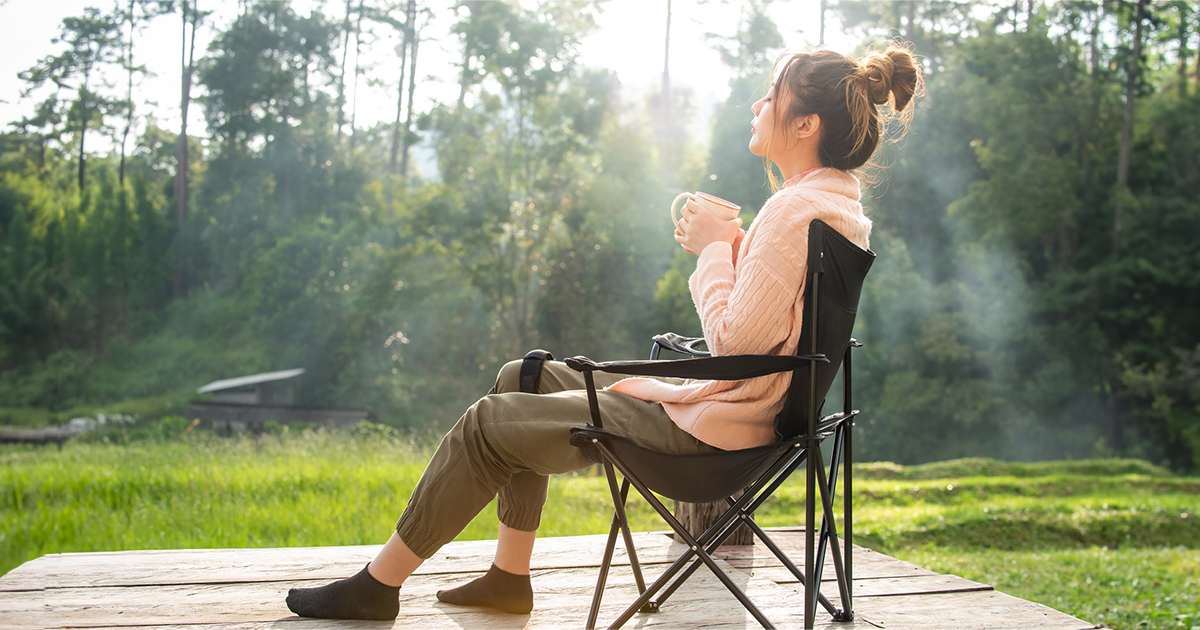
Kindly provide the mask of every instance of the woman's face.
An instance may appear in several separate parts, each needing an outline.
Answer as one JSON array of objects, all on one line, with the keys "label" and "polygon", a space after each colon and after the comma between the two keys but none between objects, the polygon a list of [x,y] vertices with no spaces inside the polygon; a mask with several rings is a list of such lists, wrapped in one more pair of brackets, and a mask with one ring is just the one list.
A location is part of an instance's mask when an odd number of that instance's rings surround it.
[{"label": "woman's face", "polygon": [[755,115],[751,127],[752,136],[749,143],[749,150],[754,154],[762,157],[771,158],[771,154],[782,148],[782,136],[776,138],[777,107],[784,105],[777,102],[778,97],[773,83],[768,91],[767,95],[752,105],[752,111]]}]

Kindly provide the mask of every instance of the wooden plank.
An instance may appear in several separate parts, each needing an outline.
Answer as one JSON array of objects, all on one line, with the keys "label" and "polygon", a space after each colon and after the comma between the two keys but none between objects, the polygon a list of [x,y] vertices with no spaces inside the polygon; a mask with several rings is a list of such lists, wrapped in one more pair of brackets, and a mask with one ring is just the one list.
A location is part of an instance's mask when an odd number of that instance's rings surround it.
[{"label": "wooden plank", "polygon": [[[853,554],[853,574],[855,578],[893,577],[923,575],[935,575],[933,571],[885,555],[866,548],[855,546]],[[723,547],[713,554],[740,569],[771,567],[783,567],[782,563],[764,545]],[[803,534],[792,536],[773,536],[773,539],[795,564],[800,568],[804,568],[805,546]],[[822,576],[832,576],[834,569],[833,557],[827,552]]]},{"label": "wooden plank", "polygon": [[[188,623],[229,624],[282,621],[291,617],[283,602],[287,589],[302,582],[262,582],[254,583],[48,589],[41,603],[9,593],[0,596],[0,618],[33,625],[37,616],[49,627],[125,626]],[[535,612],[524,618],[441,604],[433,597],[437,590],[462,583],[473,575],[449,574],[414,577],[401,591],[402,618],[393,627],[431,627],[445,625],[451,615],[454,623],[467,627],[552,627],[579,626],[585,619],[596,577],[594,570],[586,568],[539,570],[533,577],[537,595]],[[743,627],[755,623],[711,573],[703,570],[676,593],[659,614],[638,617],[640,625]],[[779,627],[788,627],[796,622],[796,593],[764,579],[755,578],[726,566],[733,578]],[[610,580],[600,618],[611,619],[637,596],[630,569],[618,568]]]},{"label": "wooden plank", "polygon": [[1034,629],[1043,630],[1085,630],[1099,627],[1046,606],[1024,600],[994,590],[945,594],[865,598],[855,601],[856,614],[889,630],[930,630],[937,628],[964,630]]},{"label": "wooden plank", "polygon": [[[539,539],[534,558],[535,611],[529,616],[514,616],[441,604],[433,597],[436,590],[466,582],[490,564],[495,541],[453,542],[423,566],[401,591],[402,617],[394,623],[302,620],[290,615],[283,601],[288,588],[311,586],[356,572],[379,550],[379,546],[278,549],[177,550],[54,555],[29,562],[0,579],[0,626],[19,628],[106,627],[273,628],[282,621],[290,628],[420,628],[450,626],[478,628],[556,628],[581,626],[591,599],[605,536]],[[1047,607],[993,591],[990,587],[954,576],[944,576],[860,547],[855,553],[855,606],[858,619],[851,624],[834,624],[822,610],[815,619],[818,629],[874,628],[936,630],[993,630],[1025,628],[1080,630],[1094,626]],[[801,627],[802,594],[798,583],[763,546],[723,548],[719,562],[779,628]],[[745,628],[758,625],[708,570],[700,570],[656,615],[637,615],[631,624],[660,627]],[[640,558],[652,565],[645,568],[650,581],[684,548],[660,533],[635,535]],[[617,566],[609,579],[600,621],[604,625],[637,596],[628,566]],[[781,531],[772,536],[798,562],[803,563],[804,533]],[[836,601],[832,565],[826,567],[823,592]]]},{"label": "wooden plank", "polygon": [[[52,554],[27,562],[0,578],[0,591],[89,586],[118,586],[294,580],[330,580],[355,574],[379,552],[381,545],[362,546],[254,549],[161,550]],[[599,567],[607,536],[588,536],[543,538],[536,542],[532,565],[534,569],[573,567]],[[495,541],[465,541],[448,544],[419,568],[415,575],[475,572],[489,567],[495,551]],[[651,564],[673,561],[685,547],[660,534],[634,534],[634,542],[640,561]],[[613,564],[629,564],[623,543],[618,543]]]},{"label": "wooden plank", "polygon": [[[875,597],[994,590],[991,586],[952,575],[943,575],[931,573],[922,575],[855,579],[853,583],[853,597]],[[769,579],[778,584],[800,588],[800,583],[791,573],[782,567],[762,567],[748,570],[752,575]],[[832,600],[838,597],[838,588],[835,579],[829,575],[822,575],[822,592]]]}]

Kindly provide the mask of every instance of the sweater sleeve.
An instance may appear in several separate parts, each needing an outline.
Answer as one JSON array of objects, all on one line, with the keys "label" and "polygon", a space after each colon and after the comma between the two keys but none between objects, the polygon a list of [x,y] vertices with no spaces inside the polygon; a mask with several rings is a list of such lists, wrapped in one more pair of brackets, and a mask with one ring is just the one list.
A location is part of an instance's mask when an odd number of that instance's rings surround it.
[{"label": "sweater sleeve", "polygon": [[794,306],[803,283],[807,240],[807,221],[800,223],[786,212],[769,212],[771,203],[760,214],[761,224],[752,237],[744,240],[736,270],[732,261],[733,252],[730,244],[722,242],[712,243],[701,252],[696,271],[689,280],[689,287],[710,349],[715,355],[780,353],[794,326],[800,325]]}]

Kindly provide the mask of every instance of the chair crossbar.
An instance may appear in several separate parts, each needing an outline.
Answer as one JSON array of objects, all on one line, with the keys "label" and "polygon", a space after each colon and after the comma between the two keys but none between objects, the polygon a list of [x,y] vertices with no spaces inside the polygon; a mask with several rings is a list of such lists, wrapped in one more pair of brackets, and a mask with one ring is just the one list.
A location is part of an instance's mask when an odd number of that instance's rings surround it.
[{"label": "chair crossbar", "polygon": [[[745,524],[801,583],[806,583],[804,574],[753,519],[752,514],[782,485],[807,457],[807,449],[797,449],[787,459],[785,465],[765,489],[756,483],[745,494],[757,493],[750,505],[736,511],[737,521],[728,523],[720,534],[706,544],[707,551],[711,554],[733,534],[739,524]],[[838,610],[819,589],[826,547],[832,532],[835,552],[835,570],[840,577],[844,574],[838,553],[836,538],[836,523],[831,517],[825,516],[822,522],[818,547],[814,580],[817,590],[817,601],[834,617],[843,617],[850,608],[846,580],[838,579],[843,608]],[[834,456],[831,460],[830,478],[836,479],[838,462],[840,458],[843,431],[848,427],[848,422],[857,412],[836,415],[837,425],[834,437]],[[699,568],[699,561],[693,561],[686,571],[673,582],[654,603],[661,606],[679,586]],[[821,475],[819,482],[823,487],[827,487],[824,481],[824,465],[819,461],[818,469]],[[830,514],[833,497],[831,492],[824,514]],[[729,496],[730,511],[734,511],[735,501]],[[709,532],[706,531],[698,540],[705,541]],[[771,476],[770,471],[764,477]]]},{"label": "chair crossbar", "polygon": [[[653,597],[684,565],[694,554],[701,560],[764,628],[773,628],[770,622],[758,608],[716,563],[707,550],[693,537],[687,531],[653,493],[648,487],[629,473],[624,464],[603,442],[595,441],[594,444],[603,454],[625,477],[659,515],[684,541],[688,548],[663,575],[645,590],[638,599],[625,610],[609,628],[619,628],[648,603]],[[728,512],[718,522],[732,518],[736,515]],[[610,566],[603,566],[601,572],[607,572]],[[615,491],[615,482],[609,486],[611,491]],[[615,502],[618,495],[614,495]],[[710,529],[717,529],[717,525]]]}]

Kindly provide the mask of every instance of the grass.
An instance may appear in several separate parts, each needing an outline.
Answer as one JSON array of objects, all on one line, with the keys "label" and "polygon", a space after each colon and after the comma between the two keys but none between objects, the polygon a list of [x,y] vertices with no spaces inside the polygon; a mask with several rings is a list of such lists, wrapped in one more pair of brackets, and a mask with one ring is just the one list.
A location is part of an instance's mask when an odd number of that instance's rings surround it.
[{"label": "grass", "polygon": [[[132,549],[376,544],[387,538],[432,449],[433,439],[402,439],[387,430],[363,430],[356,434],[310,431],[223,438],[164,421],[160,426],[139,429],[144,439],[124,445],[70,442],[60,451],[52,447],[0,447],[0,573],[46,553]],[[943,573],[953,573],[1113,628],[1200,629],[1200,513],[1200,479],[1174,476],[1167,471],[1133,459],[1020,464],[970,459],[908,467],[880,463],[856,466],[855,542]],[[553,477],[540,536],[604,533],[611,517],[605,480],[585,474]],[[796,525],[802,513],[803,488],[800,480],[787,483],[757,515],[764,525]],[[494,509],[485,509],[459,539],[494,538],[497,527]],[[644,502],[634,501],[630,513],[635,529],[664,529]]]}]

